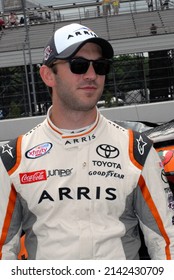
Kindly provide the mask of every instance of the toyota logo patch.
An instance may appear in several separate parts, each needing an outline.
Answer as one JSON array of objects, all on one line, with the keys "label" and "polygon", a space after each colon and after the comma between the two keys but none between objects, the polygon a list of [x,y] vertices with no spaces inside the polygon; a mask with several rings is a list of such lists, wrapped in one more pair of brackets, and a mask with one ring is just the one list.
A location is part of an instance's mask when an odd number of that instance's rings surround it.
[{"label": "toyota logo patch", "polygon": [[111,145],[106,144],[103,144],[99,145],[96,149],[96,150],[98,154],[99,155],[104,158],[114,158],[118,157],[119,153],[119,150],[115,147]]}]

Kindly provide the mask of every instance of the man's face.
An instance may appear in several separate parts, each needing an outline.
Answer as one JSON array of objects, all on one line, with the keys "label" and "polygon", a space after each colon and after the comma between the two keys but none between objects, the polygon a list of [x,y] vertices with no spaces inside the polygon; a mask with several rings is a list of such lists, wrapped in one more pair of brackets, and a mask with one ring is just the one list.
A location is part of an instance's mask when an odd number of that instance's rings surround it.
[{"label": "man's face", "polygon": [[[104,86],[105,80],[105,76],[96,74],[91,62],[89,67],[86,72],[87,73],[81,74],[75,74],[71,72],[69,63],[65,61],[58,60],[55,65],[57,73],[55,76],[55,83],[53,89],[53,106],[62,106],[67,110],[83,111],[87,111],[93,109],[100,98],[102,94]],[[87,43],[76,53],[75,58],[79,57],[84,58],[90,60],[96,60],[102,58],[102,54],[101,49],[97,44],[91,43]]]}]

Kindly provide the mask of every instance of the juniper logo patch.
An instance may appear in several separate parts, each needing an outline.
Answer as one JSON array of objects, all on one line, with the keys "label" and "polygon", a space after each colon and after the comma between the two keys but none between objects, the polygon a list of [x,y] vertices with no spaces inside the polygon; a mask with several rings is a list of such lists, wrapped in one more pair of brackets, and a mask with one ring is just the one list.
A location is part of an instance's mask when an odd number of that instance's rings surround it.
[{"label": "juniper logo patch", "polygon": [[99,155],[104,158],[114,158],[118,157],[119,153],[119,150],[115,147],[111,145],[106,144],[103,144],[99,145],[96,149],[96,150],[98,154]]},{"label": "juniper logo patch", "polygon": [[52,147],[52,143],[46,142],[47,143],[43,143],[36,146],[32,148],[26,152],[25,156],[30,159],[35,159],[43,156],[48,153],[51,149]]}]

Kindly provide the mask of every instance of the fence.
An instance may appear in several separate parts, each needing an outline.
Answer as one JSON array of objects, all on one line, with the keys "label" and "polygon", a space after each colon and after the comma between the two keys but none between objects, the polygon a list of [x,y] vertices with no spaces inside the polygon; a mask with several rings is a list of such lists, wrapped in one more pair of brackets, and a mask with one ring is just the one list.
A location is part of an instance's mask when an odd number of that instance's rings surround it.
[{"label": "fence", "polygon": [[[103,97],[99,105],[104,104],[105,107],[117,106],[121,105],[140,104],[168,100],[173,100],[173,92],[174,88],[173,83],[174,79],[173,70],[174,66],[173,51],[172,49],[157,52],[153,51],[146,54],[140,53],[131,59],[132,55],[119,58],[118,56],[115,58],[116,62],[113,72],[108,77]],[[40,79],[39,72],[39,63],[33,63],[31,68],[28,62],[17,65],[14,67],[1,67],[2,59],[0,65],[0,119],[41,115],[45,113],[51,101],[48,90]],[[96,32],[107,39],[113,40],[145,36],[149,36],[149,26],[147,26],[152,20],[157,24],[159,34],[165,34],[174,32],[173,10],[163,11],[165,10],[158,10],[152,13],[148,12],[145,14],[137,11],[137,5],[144,1],[124,2],[124,4],[129,3],[130,7],[131,13],[121,15],[117,16],[92,18],[88,19],[90,26],[95,28]],[[22,62],[25,58],[24,42],[26,41],[26,35],[24,26],[20,26],[18,29],[10,30],[7,29],[7,33],[0,41],[0,51],[3,57],[6,52],[8,55],[8,59],[6,58],[4,64],[9,58],[9,66],[13,59],[9,55],[12,50],[16,51],[21,50],[22,54]],[[59,26],[65,23],[56,19],[43,25],[34,23],[28,26],[30,37],[30,45],[32,50],[40,47],[44,47],[48,33],[50,34]],[[80,15],[79,21],[83,24],[87,20]],[[96,4],[91,7],[96,9]],[[80,7],[86,10],[87,7]],[[118,75],[121,71],[123,75]]]}]

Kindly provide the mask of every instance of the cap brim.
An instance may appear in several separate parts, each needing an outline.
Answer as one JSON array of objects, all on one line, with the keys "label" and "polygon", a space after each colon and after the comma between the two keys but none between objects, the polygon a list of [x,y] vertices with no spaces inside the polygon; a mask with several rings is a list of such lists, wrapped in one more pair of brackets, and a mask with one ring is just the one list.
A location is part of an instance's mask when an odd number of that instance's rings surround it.
[{"label": "cap brim", "polygon": [[103,38],[95,37],[96,38],[91,38],[81,42],[78,42],[72,45],[67,48],[62,52],[59,55],[55,56],[55,59],[65,59],[69,58],[73,56],[79,51],[82,46],[89,42],[92,42],[100,46],[102,50],[102,54],[104,58],[111,59],[113,57],[114,53],[113,49],[110,43],[104,39]]}]

